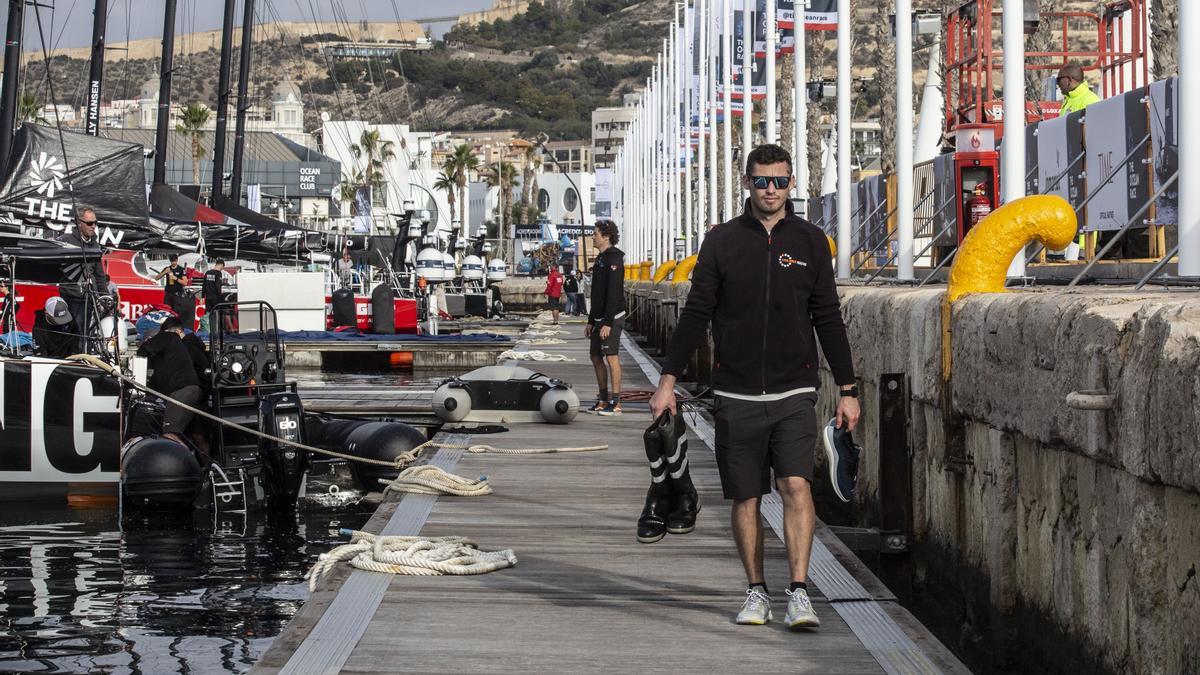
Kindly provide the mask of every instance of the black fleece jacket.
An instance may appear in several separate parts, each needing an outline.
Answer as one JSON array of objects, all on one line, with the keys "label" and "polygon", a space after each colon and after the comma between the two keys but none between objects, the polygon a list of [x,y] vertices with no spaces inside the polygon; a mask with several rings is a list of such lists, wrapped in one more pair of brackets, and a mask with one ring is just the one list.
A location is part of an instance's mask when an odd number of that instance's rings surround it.
[{"label": "black fleece jacket", "polygon": [[588,320],[589,325],[611,326],[618,315],[626,309],[623,292],[624,272],[624,253],[613,245],[596,257],[592,273],[591,304]]},{"label": "black fleece jacket", "polygon": [[786,215],[769,233],[751,213],[747,202],[744,214],[714,228],[705,236],[692,277],[692,286],[669,347],[663,373],[680,376],[711,320],[715,351],[712,383],[715,390],[751,395],[780,393],[798,388],[819,386],[816,334],[838,385],[855,383],[850,347],[842,319],[827,238],[820,229],[795,215],[789,201]]}]

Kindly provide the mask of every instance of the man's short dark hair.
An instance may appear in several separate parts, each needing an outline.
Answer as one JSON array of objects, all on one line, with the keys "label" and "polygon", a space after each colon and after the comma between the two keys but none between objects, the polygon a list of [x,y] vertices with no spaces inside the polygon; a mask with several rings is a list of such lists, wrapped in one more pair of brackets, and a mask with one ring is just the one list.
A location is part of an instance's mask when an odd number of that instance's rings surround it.
[{"label": "man's short dark hair", "polygon": [[616,245],[619,240],[619,232],[615,222],[605,219],[595,221],[594,227],[601,234],[609,239],[611,245]]},{"label": "man's short dark hair", "polygon": [[160,331],[183,330],[183,325],[181,319],[175,316],[171,316],[164,320],[160,327]]},{"label": "man's short dark hair", "polygon": [[1081,65],[1076,61],[1071,61],[1064,65],[1058,72],[1058,77],[1070,77],[1077,82],[1084,82],[1085,80],[1084,72]]},{"label": "man's short dark hair", "polygon": [[175,253],[171,253],[168,258],[170,262],[174,262],[178,260],[179,255]]},{"label": "man's short dark hair", "polygon": [[220,258],[216,258],[218,259],[215,259],[213,264],[216,265],[224,265],[225,263],[224,259]]},{"label": "man's short dark hair", "polygon": [[791,154],[781,146],[774,144],[764,144],[756,147],[747,155],[745,170],[745,176],[753,175],[754,166],[762,166],[784,162],[788,165],[788,172],[790,176],[793,170]]}]

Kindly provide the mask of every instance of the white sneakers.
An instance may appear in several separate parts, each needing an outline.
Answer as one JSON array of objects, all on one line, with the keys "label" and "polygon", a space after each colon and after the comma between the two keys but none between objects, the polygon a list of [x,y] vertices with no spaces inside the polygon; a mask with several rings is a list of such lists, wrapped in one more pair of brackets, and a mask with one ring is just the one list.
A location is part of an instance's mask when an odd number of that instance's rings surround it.
[{"label": "white sneakers", "polygon": [[[788,628],[815,627],[820,626],[820,621],[812,607],[811,601],[805,589],[801,589],[785,591],[789,599],[785,622]],[[763,625],[772,620],[773,616],[770,606],[770,597],[757,586],[747,590],[747,596],[742,608],[736,618],[736,623],[743,625]]]},{"label": "white sneakers", "polygon": [[741,610],[736,617],[736,623],[743,625],[764,625],[773,618],[770,606],[770,597],[757,586],[750,588],[746,591],[747,597]]},{"label": "white sneakers", "polygon": [[820,621],[812,607],[806,589],[800,587],[794,591],[785,591],[789,597],[788,606],[785,622],[789,628],[806,627],[816,627],[820,625]]}]

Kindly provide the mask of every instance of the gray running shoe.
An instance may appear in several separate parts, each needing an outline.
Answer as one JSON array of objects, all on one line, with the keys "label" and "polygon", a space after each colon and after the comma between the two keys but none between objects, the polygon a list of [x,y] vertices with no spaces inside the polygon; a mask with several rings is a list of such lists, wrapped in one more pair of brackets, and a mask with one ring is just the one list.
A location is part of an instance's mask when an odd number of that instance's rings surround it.
[{"label": "gray running shoe", "polygon": [[770,597],[756,586],[747,590],[747,597],[741,610],[736,617],[736,623],[743,625],[763,625],[770,621],[773,617],[770,607]]},{"label": "gray running shoe", "polygon": [[801,587],[793,591],[789,590],[784,592],[789,596],[787,613],[785,619],[786,624],[789,628],[806,627],[816,627],[820,625],[820,621],[812,607],[811,602],[806,590]]}]

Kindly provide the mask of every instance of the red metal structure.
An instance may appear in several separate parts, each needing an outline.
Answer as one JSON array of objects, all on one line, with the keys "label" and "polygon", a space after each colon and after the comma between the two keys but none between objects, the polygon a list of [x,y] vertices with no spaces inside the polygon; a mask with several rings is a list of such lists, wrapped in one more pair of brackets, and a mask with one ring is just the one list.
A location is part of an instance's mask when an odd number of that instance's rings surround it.
[{"label": "red metal structure", "polygon": [[[1149,46],[1147,0],[1113,0],[1102,3],[1100,12],[1039,12],[1036,0],[1025,0],[1027,33],[1049,24],[1055,35],[1056,49],[1049,51],[1030,51],[1026,53],[1026,70],[1052,76],[1067,62],[1077,61],[1088,75],[1099,76],[1099,94],[1105,98],[1149,84]],[[962,124],[995,124],[998,141],[1002,134],[1002,97],[999,89],[1002,83],[1003,53],[999,48],[1000,4],[997,0],[968,0],[946,14],[944,28],[945,41],[944,60],[946,131],[951,133]],[[1035,100],[1027,103],[1027,119],[1031,121],[1056,117],[1060,108],[1058,101]],[[1094,35],[1094,49],[1073,49],[1070,41],[1084,39]]]},{"label": "red metal structure", "polygon": [[[1003,55],[1000,45],[1001,2],[994,0],[967,0],[944,16],[944,76],[946,139],[955,141],[954,178],[959,196],[957,207],[957,238],[960,243],[972,225],[971,210],[982,212],[984,198],[992,210],[999,205],[999,153],[995,150],[1003,135]],[[1036,0],[1025,0],[1026,33],[1049,29],[1054,32],[1055,50],[1025,52],[1025,71],[1053,77],[1063,65],[1077,61],[1101,97],[1107,98],[1149,84],[1149,46],[1147,0],[1111,0],[1099,4],[1100,12],[1040,12]],[[1042,100],[1049,91],[1027,92],[1026,123],[1058,117],[1062,104],[1057,100]],[[1072,49],[1072,41],[1086,43],[1095,49]]]}]

